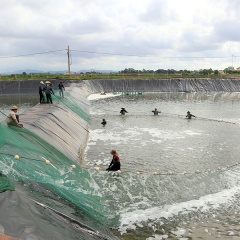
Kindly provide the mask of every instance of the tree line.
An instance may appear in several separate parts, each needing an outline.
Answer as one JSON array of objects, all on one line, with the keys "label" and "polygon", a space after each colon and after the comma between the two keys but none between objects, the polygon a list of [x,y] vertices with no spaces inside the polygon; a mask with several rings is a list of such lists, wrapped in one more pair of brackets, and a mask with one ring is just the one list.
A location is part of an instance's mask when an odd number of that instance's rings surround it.
[{"label": "tree line", "polygon": [[221,72],[227,74],[240,74],[240,71],[236,70],[232,67],[227,67],[229,68],[226,68],[222,71],[217,70],[213,70],[212,68],[207,69],[193,70],[183,70],[167,69],[149,70],[144,69],[142,70],[137,70],[133,68],[125,68],[124,70],[120,71],[119,72],[119,73],[130,74],[155,74],[153,73],[160,74],[181,74],[188,75],[188,74],[195,75],[193,74],[200,75],[208,75],[212,74],[217,75],[221,73]]},{"label": "tree line", "polygon": [[96,71],[82,72],[72,72],[70,75],[61,73],[28,73],[24,72],[17,74],[0,74],[0,80],[22,80],[47,79],[52,80],[50,79],[65,80],[79,80],[102,79],[111,79],[128,78],[132,78],[136,79],[141,78],[163,78],[161,79],[168,78],[234,78],[239,79],[240,75],[240,71],[235,70],[233,67],[229,67],[221,71],[217,70],[213,70],[212,68],[207,69],[193,70],[185,70],[166,69],[148,70],[144,69],[140,70],[137,70],[133,68],[125,68],[124,70],[113,72],[100,72]]}]

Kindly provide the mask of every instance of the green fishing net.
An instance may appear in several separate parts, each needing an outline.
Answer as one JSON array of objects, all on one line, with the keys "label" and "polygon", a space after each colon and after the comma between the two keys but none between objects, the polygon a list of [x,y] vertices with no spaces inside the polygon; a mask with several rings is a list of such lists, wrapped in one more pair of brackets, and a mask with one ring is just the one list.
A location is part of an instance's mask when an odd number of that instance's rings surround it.
[{"label": "green fishing net", "polygon": [[77,165],[76,166],[64,155],[50,144],[32,132],[24,128],[8,127],[4,124],[0,124],[0,171],[11,179],[17,181],[21,180],[41,183],[45,185],[56,193],[68,200],[90,216],[102,223],[106,223],[105,215],[104,213],[105,209],[101,204],[101,198],[95,194],[94,185],[95,185],[94,180],[90,178],[89,173]]},{"label": "green fishing net", "polygon": [[9,178],[0,172],[0,193],[5,191],[8,190],[14,190],[15,188],[14,184],[9,180]]}]

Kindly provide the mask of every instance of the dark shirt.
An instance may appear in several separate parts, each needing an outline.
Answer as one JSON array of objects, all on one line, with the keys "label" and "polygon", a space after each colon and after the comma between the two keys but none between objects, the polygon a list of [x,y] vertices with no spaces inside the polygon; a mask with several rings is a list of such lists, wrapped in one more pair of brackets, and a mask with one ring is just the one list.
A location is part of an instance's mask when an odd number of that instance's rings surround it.
[{"label": "dark shirt", "polygon": [[121,164],[120,165],[120,160],[118,155],[114,155],[112,160],[109,166],[106,170],[111,171],[116,171],[120,170]]},{"label": "dark shirt", "polygon": [[58,87],[60,88],[58,89],[65,89],[64,85],[62,84],[64,83],[59,83]]},{"label": "dark shirt", "polygon": [[186,118],[191,119],[192,117],[196,117],[195,116],[189,113],[186,115]]},{"label": "dark shirt", "polygon": [[108,123],[106,121],[102,121],[101,123],[102,125],[106,125]]},{"label": "dark shirt", "polygon": [[54,94],[53,90],[51,86],[48,85],[44,87],[44,92],[47,94],[52,94],[50,93]]},{"label": "dark shirt", "polygon": [[39,85],[39,93],[42,93],[44,86],[43,85]]},{"label": "dark shirt", "polygon": [[155,110],[151,112],[155,113],[153,114],[155,115],[159,115],[157,114],[162,112]]},{"label": "dark shirt", "polygon": [[125,113],[129,113],[124,109],[121,109],[120,113],[124,115]]}]

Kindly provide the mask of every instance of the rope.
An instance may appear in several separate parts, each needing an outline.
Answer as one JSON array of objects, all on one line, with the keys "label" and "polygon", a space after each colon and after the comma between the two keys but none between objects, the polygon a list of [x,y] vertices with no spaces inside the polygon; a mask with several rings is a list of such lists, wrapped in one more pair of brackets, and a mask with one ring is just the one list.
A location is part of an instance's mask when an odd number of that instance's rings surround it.
[{"label": "rope", "polygon": [[[208,118],[200,117],[196,117],[196,119],[211,121],[220,122],[231,124],[237,124],[239,123],[224,121],[225,120],[220,120]],[[184,116],[186,115],[175,114],[171,113],[160,112],[158,116],[170,115],[171,116],[176,116],[180,117],[184,119],[188,119]],[[125,116],[129,115],[130,116],[140,116],[141,113],[144,116],[149,116],[151,115],[147,115],[146,112],[138,112],[139,114],[132,115],[129,112],[125,114]],[[119,113],[119,115],[121,115],[120,113],[120,109],[119,111],[113,110],[110,111],[114,113]],[[105,112],[108,110],[101,108],[95,108],[95,109],[105,111]],[[155,110],[151,110],[150,112],[151,112]],[[151,116],[154,116],[152,113]],[[101,114],[104,115],[106,114]]]},{"label": "rope", "polygon": [[[45,162],[46,165],[51,164],[51,162],[43,157],[41,157],[45,160],[44,161],[39,159],[32,158],[21,156],[15,155],[14,157],[12,154],[8,154],[6,153],[0,152],[1,155],[4,155],[13,157],[15,160],[15,161],[19,161],[21,159],[30,160],[32,161]],[[63,164],[54,162],[53,164],[55,165],[64,166]],[[72,169],[73,168],[77,167],[75,165],[71,165]]]},{"label": "rope", "polygon": [[[216,172],[217,171],[229,169],[234,167],[240,165],[240,163],[236,163],[229,166],[228,164],[226,167],[218,167],[217,169],[211,170],[211,169],[200,171],[201,170],[197,170],[193,172],[189,172],[185,171],[181,172],[175,172],[170,170],[167,172],[158,172],[157,170],[153,170],[152,174],[155,175],[164,175],[162,176],[171,175],[188,175],[204,173]],[[17,161],[20,159],[31,160],[36,161],[43,162],[43,160],[32,158],[30,158],[22,156],[18,158],[17,155],[14,156],[11,154],[4,153],[0,152],[1,155],[6,155],[15,158],[15,161]],[[133,171],[127,170],[123,170],[121,171],[116,171],[115,173],[123,173],[127,172],[128,173]],[[44,160],[46,165],[51,165],[50,161],[42,157]],[[142,174],[146,172],[142,170],[136,170],[136,174]],[[97,172],[101,171],[99,166],[95,166],[94,169]],[[64,164],[58,163],[55,162],[54,165],[65,166]],[[75,168],[76,167],[75,165],[71,165],[71,168]],[[86,170],[88,170],[87,168]],[[114,172],[113,170],[112,172]]]},{"label": "rope", "polygon": [[[218,167],[217,169],[213,170],[210,169],[202,171],[198,170],[197,170],[193,172],[189,172],[185,171],[181,172],[176,172],[169,170],[168,172],[164,172],[160,173],[156,170],[154,172],[154,169],[152,175],[160,175],[164,176],[168,175],[190,175],[204,173],[210,173],[218,171],[226,171],[224,170],[232,168],[239,165],[240,165],[240,163],[236,163],[229,166],[229,165],[225,167]],[[128,170],[124,170],[120,171],[110,171],[110,172],[119,174],[124,173],[133,173],[132,171]],[[136,172],[135,172],[137,175],[145,173],[147,173],[150,171],[136,170]],[[95,166],[94,169],[97,172],[101,171],[99,166]]]}]

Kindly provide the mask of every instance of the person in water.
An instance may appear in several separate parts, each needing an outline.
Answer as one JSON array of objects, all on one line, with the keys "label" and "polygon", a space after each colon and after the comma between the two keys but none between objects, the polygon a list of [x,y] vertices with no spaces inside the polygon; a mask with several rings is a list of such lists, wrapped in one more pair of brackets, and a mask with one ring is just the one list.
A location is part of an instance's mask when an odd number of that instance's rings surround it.
[{"label": "person in water", "polygon": [[189,112],[191,111],[188,111],[186,117],[186,118],[191,119],[193,117],[197,117],[193,115]]},{"label": "person in water", "polygon": [[123,115],[125,115],[125,113],[128,113],[125,108],[121,108],[120,114],[121,113]]},{"label": "person in water", "polygon": [[162,113],[156,109],[158,108],[155,108],[152,112],[155,114],[153,115],[159,115],[157,114]]},{"label": "person in water", "polygon": [[64,94],[63,91],[65,91],[65,88],[63,84],[63,80],[62,82],[61,80],[58,86],[59,90],[59,96],[63,98],[64,98]]},{"label": "person in water", "polygon": [[45,82],[41,81],[39,87],[39,94],[40,100],[39,98],[41,104],[42,102],[43,104],[44,100],[43,90],[44,88],[44,83]]},{"label": "person in water", "polygon": [[55,95],[51,86],[50,87],[50,82],[48,81],[45,82],[46,84],[45,88],[44,86],[44,91],[46,95],[47,103],[49,103],[50,101],[51,105],[53,103],[52,100],[51,94]]},{"label": "person in water", "polygon": [[104,119],[103,118],[101,123],[104,127],[107,123],[105,119]]},{"label": "person in water", "polygon": [[8,115],[6,119],[6,122],[8,126],[16,126],[22,128],[23,126],[23,125],[19,123],[19,115],[16,114],[18,110],[18,107],[16,106],[12,106],[11,110]]},{"label": "person in water", "polygon": [[117,152],[115,151],[117,150],[111,150],[111,152],[109,153],[111,153],[113,157],[111,162],[109,166],[106,170],[109,171],[116,171],[120,170],[121,164],[120,165],[120,160]]}]

